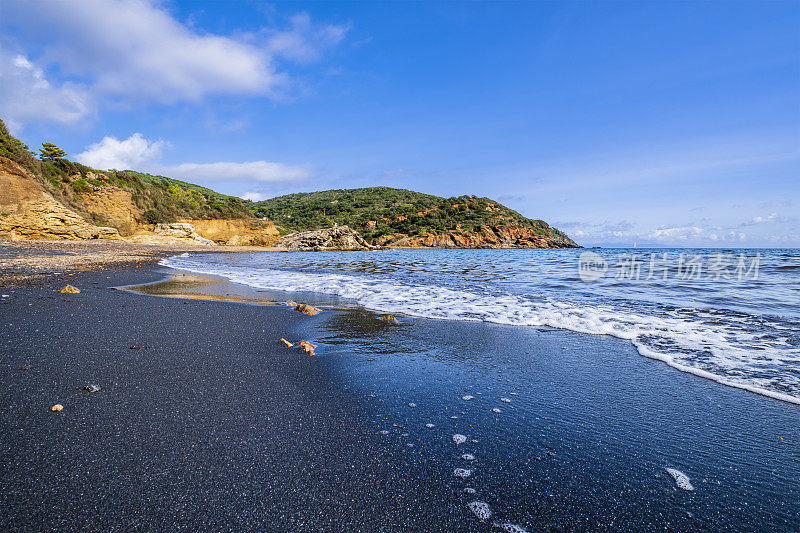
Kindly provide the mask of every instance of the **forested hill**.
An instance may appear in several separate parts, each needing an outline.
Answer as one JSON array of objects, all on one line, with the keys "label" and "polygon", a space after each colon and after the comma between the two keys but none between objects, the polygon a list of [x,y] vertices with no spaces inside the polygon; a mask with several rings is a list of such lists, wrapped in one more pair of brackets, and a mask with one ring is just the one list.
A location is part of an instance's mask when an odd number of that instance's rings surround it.
[{"label": "forested hill", "polygon": [[573,247],[577,245],[562,232],[540,220],[532,220],[491,199],[468,196],[445,198],[402,189],[383,187],[372,187],[291,194],[249,204],[257,216],[265,217],[286,230],[297,231],[320,229],[337,224],[357,229],[371,244],[406,246],[498,247]]}]

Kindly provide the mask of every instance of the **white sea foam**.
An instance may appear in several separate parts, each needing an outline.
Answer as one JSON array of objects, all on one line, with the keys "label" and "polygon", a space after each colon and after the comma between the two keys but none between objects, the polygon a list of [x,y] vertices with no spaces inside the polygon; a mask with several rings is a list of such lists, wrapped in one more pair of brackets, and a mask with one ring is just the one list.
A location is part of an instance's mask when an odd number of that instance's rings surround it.
[{"label": "white sea foam", "polygon": [[666,468],[666,471],[674,478],[676,485],[680,488],[684,490],[690,491],[694,491],[694,488],[690,481],[689,477],[685,474],[677,469],[671,468]]},{"label": "white sea foam", "polygon": [[459,434],[454,434],[452,437],[453,442],[458,445],[465,443],[467,441],[467,437],[465,435]]},{"label": "white sea foam", "polygon": [[324,293],[352,300],[366,308],[377,312],[440,319],[482,321],[512,325],[560,328],[582,333],[613,336],[630,341],[641,355],[662,361],[678,370],[785,401],[800,405],[800,352],[796,349],[796,324],[787,327],[791,335],[773,335],[775,331],[787,330],[780,322],[767,317],[744,314],[726,314],[710,309],[618,307],[598,302],[577,303],[551,296],[514,294],[496,288],[466,287],[458,290],[436,282],[424,284],[387,277],[312,270],[264,268],[196,255],[178,256],[162,260],[163,265],[189,271],[226,277],[234,282],[269,290]]},{"label": "white sea foam", "polygon": [[456,468],[453,473],[454,476],[460,478],[465,479],[471,476],[472,474],[472,470],[470,469]]},{"label": "white sea foam", "polygon": [[491,516],[492,512],[488,504],[484,502],[474,501],[467,504],[468,507],[479,520],[484,521],[488,520]]}]

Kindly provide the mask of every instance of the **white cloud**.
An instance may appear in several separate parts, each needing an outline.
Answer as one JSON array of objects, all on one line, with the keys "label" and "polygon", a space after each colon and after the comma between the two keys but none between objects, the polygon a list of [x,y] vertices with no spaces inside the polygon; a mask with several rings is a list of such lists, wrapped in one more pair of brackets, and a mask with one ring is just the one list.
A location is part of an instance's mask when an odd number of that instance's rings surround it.
[{"label": "white cloud", "polygon": [[[299,182],[309,178],[311,173],[307,166],[265,161],[239,162],[187,163],[176,165],[164,165],[160,161],[163,150],[168,144],[163,141],[150,141],[139,133],[135,133],[128,138],[123,140],[108,136],[96,143],[89,145],[86,150],[76,155],[76,160],[91,167],[101,169],[125,169],[145,171],[194,182],[217,184],[233,181],[276,184]],[[262,194],[254,192],[246,194],[255,195]]]},{"label": "white cloud", "polygon": [[67,124],[73,124],[83,119],[93,111],[92,100],[87,90],[82,86],[74,83],[54,84],[48,80],[42,68],[33,63],[25,56],[0,48],[0,113],[12,132],[17,132],[29,121],[43,118],[49,121]]},{"label": "white cloud", "polygon": [[76,161],[98,169],[115,169],[122,170],[126,169],[135,170],[150,166],[160,158],[164,145],[164,141],[150,141],[146,139],[139,133],[135,133],[128,138],[122,141],[110,136],[105,137],[99,142],[88,146],[86,150],[76,155]]},{"label": "white cloud", "polygon": [[269,196],[265,194],[257,192],[247,192],[240,195],[240,197],[244,199],[249,200],[256,202],[264,200],[268,198]]},{"label": "white cloud", "polygon": [[[126,103],[154,102],[168,104],[182,101],[198,101],[209,95],[243,95],[277,97],[290,78],[279,70],[276,62],[281,59],[306,62],[319,59],[322,50],[339,42],[348,30],[344,26],[314,25],[306,14],[291,18],[291,27],[284,31],[265,29],[249,34],[243,33],[227,36],[201,32],[175,19],[167,9],[150,0],[82,0],[78,2],[15,0],[5,0],[3,9],[6,20],[18,27],[45,50],[42,61],[57,66],[60,74],[78,78],[85,82],[94,98]],[[3,76],[4,91],[24,95],[31,82]],[[48,117],[53,113],[43,109],[19,119],[24,120]],[[77,88],[65,83],[60,88],[75,100]],[[28,78],[36,77],[31,65],[20,64],[15,68],[29,71]]]},{"label": "white cloud", "polygon": [[248,180],[260,182],[277,182],[300,181],[310,177],[310,171],[304,166],[296,166],[262,160],[250,162],[184,163],[180,165],[161,167],[171,177],[202,182],[216,182],[232,180]]}]

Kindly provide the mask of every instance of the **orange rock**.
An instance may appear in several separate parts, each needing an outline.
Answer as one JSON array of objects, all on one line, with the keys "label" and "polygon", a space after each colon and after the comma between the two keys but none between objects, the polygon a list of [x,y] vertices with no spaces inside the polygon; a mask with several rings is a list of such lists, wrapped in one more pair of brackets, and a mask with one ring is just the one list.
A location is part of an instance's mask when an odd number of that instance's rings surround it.
[{"label": "orange rock", "polygon": [[308,315],[313,316],[320,312],[321,310],[310,305],[306,304],[300,304],[295,307],[295,310]]},{"label": "orange rock", "polygon": [[63,293],[80,293],[79,289],[71,285],[67,285],[58,292]]},{"label": "orange rock", "polygon": [[378,318],[381,320],[391,324],[397,324],[400,322],[392,315],[384,315]]},{"label": "orange rock", "polygon": [[56,412],[60,412],[63,408],[64,407],[60,404],[56,404],[51,407],[51,411]]},{"label": "orange rock", "polygon": [[310,356],[311,356],[315,355],[314,350],[317,346],[305,340],[301,340],[297,345],[298,346]]},{"label": "orange rock", "polygon": [[291,300],[290,300],[286,302],[286,305],[290,307],[296,307],[298,304],[295,302]]},{"label": "orange rock", "polygon": [[283,338],[279,339],[288,347],[292,347],[293,345],[292,343]]}]

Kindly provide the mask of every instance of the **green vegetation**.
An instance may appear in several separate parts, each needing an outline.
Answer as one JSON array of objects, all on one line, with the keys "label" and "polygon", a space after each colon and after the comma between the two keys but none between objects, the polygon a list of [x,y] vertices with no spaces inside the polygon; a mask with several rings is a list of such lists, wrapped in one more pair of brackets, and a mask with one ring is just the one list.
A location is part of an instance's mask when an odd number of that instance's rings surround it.
[{"label": "green vegetation", "polygon": [[383,187],[324,191],[309,193],[291,194],[248,204],[257,216],[269,218],[279,226],[295,231],[312,230],[331,226],[335,223],[341,225],[347,225],[357,230],[369,241],[373,242],[384,235],[396,233],[410,235],[481,232],[484,227],[517,227],[528,228],[541,235],[557,238],[565,235],[540,220],[532,220],[490,199],[471,196],[444,198],[402,189]]},{"label": "green vegetation", "polygon": [[40,159],[45,160],[50,160],[50,161],[58,159],[66,158],[67,154],[64,150],[61,149],[53,143],[47,142],[42,144],[43,147],[40,151]]},{"label": "green vegetation", "polygon": [[252,214],[242,199],[217,193],[209,189],[177,180],[133,171],[101,171],[64,159],[65,153],[52,143],[43,143],[42,160],[38,160],[25,144],[9,134],[4,124],[0,119],[0,155],[9,158],[24,168],[51,194],[59,201],[74,210],[90,222],[101,220],[103,216],[86,211],[86,195],[99,194],[121,189],[130,193],[133,203],[141,210],[146,221],[151,223],[175,221],[177,217],[206,219],[227,218],[253,218]]}]

